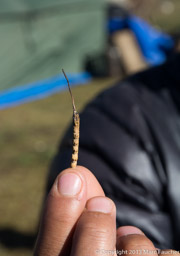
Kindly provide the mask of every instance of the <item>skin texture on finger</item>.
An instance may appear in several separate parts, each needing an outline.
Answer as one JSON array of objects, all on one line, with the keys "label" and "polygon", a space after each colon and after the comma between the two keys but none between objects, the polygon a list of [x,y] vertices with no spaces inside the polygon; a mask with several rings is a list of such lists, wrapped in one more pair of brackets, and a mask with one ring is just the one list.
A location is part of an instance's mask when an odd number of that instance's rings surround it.
[{"label": "skin texture on finger", "polygon": [[[57,177],[47,198],[43,212],[39,233],[35,248],[34,255],[42,256],[68,255],[71,246],[71,239],[75,224],[80,216],[84,210],[87,200],[93,196],[103,196],[104,193],[100,185],[94,176],[90,171],[83,167],[79,166],[72,169],[70,168],[65,170]],[[79,181],[75,181],[75,177],[79,177]],[[73,188],[73,184],[75,184],[74,190]],[[69,189],[72,189],[70,194]],[[92,183],[93,185],[93,192],[92,189]]]},{"label": "skin texture on finger", "polygon": [[77,256],[81,255],[82,256],[89,255],[94,256],[103,255],[103,254],[107,255],[107,253],[111,252],[109,255],[117,255],[112,253],[115,251],[116,235],[116,209],[114,203],[109,198],[103,197],[96,197],[91,199],[87,202],[86,209],[82,214],[77,224],[73,238],[73,243],[71,252],[70,256]]},{"label": "skin texture on finger", "polygon": [[91,171],[86,168],[82,166],[77,166],[76,168],[80,174],[81,174],[85,177],[87,185],[87,200],[89,200],[91,198],[98,196],[105,196],[104,192],[101,186],[96,178],[92,173]]},{"label": "skin texture on finger", "polygon": [[144,234],[141,230],[135,227],[131,226],[126,226],[119,228],[117,231],[117,243],[116,241],[117,252],[122,255],[122,254],[129,255],[137,256],[142,255],[150,256],[154,255],[154,256],[158,255],[157,253],[157,249],[155,248],[153,244]]}]

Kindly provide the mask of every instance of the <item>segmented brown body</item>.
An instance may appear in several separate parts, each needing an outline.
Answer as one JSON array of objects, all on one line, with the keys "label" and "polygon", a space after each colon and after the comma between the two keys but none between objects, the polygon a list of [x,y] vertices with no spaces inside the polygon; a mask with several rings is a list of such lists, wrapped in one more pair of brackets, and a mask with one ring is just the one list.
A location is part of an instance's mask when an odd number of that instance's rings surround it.
[{"label": "segmented brown body", "polygon": [[77,166],[78,157],[79,145],[79,137],[80,121],[79,115],[76,111],[74,114],[73,112],[73,151],[72,156],[71,167],[73,168]]},{"label": "segmented brown body", "polygon": [[70,94],[72,99],[73,111],[73,148],[71,164],[71,168],[75,168],[77,165],[78,158],[79,146],[79,138],[80,122],[80,118],[75,106],[74,99],[72,95],[71,89],[70,86],[69,81],[63,69],[62,70],[62,71],[67,81]]}]

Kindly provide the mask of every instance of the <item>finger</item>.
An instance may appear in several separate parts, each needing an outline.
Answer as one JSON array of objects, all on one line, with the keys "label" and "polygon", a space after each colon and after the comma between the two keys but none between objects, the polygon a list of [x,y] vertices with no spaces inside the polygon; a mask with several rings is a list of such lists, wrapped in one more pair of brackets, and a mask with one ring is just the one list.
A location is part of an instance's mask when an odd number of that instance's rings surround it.
[{"label": "finger", "polygon": [[[97,193],[97,195],[104,195],[103,191],[99,184],[91,172],[85,168],[80,166],[74,169],[68,169],[64,171],[59,175],[55,181],[51,190],[47,198],[44,209],[38,237],[35,249],[34,255],[43,256],[52,255],[50,256],[58,255],[62,250],[62,254],[69,250],[69,245],[74,226],[84,209],[87,199],[88,198]],[[92,186],[92,182],[94,182],[93,188],[95,189],[93,193],[90,192],[89,186]]]},{"label": "finger", "polygon": [[137,256],[142,255],[150,256],[153,255],[158,255],[157,252],[157,251],[153,244],[144,234],[141,230],[135,227],[131,226],[126,226],[118,228],[117,233],[117,251],[122,254]]},{"label": "finger", "polygon": [[114,203],[109,198],[103,197],[96,197],[91,199],[87,202],[86,209],[81,216],[77,224],[74,235],[73,239],[73,243],[71,252],[71,256],[77,256],[81,255],[82,256],[89,255],[94,256],[100,254],[100,255],[104,254],[108,252],[114,252],[115,248],[116,236],[116,216],[115,212],[116,212]]},{"label": "finger", "polygon": [[76,168],[80,174],[82,174],[83,178],[84,176],[86,181],[87,187],[86,186],[87,194],[87,198],[85,199],[89,200],[91,198],[98,196],[105,196],[104,192],[101,186],[96,178],[92,173],[91,171],[86,168],[82,166],[77,166]]}]

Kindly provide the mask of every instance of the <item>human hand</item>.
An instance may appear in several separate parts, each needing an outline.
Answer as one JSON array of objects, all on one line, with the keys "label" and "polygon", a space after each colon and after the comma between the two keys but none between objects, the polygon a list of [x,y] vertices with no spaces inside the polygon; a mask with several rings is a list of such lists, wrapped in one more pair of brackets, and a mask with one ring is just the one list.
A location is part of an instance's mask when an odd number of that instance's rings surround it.
[{"label": "human hand", "polygon": [[[97,180],[91,172],[83,167],[79,166],[74,169],[68,169],[63,171],[56,179],[48,196],[44,209],[37,241],[34,253],[35,256],[64,256],[89,255],[93,256],[104,255],[118,255],[122,254],[145,255],[155,255],[156,249],[150,240],[138,229],[134,227],[122,227],[117,230],[117,241],[116,238],[116,222],[115,205],[109,198],[105,197],[103,190]],[[75,180],[76,175],[79,179]]]},{"label": "human hand", "polygon": [[[88,253],[92,255],[95,253],[96,248],[105,249],[115,246],[116,231],[115,218],[115,208],[114,204],[110,199],[106,198],[102,189],[96,178],[94,176],[90,171],[83,167],[78,166],[74,169],[67,169],[58,175],[47,198],[44,209],[34,255],[42,256],[69,255],[87,255]],[[106,213],[102,213],[103,210]]]}]

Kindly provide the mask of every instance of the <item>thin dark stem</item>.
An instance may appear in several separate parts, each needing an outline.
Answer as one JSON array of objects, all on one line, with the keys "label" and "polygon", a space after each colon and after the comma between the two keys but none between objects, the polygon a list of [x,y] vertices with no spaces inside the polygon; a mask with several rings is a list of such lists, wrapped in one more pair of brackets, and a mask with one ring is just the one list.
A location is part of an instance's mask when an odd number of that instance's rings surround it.
[{"label": "thin dark stem", "polygon": [[67,76],[64,70],[62,68],[62,71],[67,81],[69,90],[71,96],[73,108],[74,113],[75,112],[77,112],[76,109],[74,100],[70,86],[70,84]]}]

